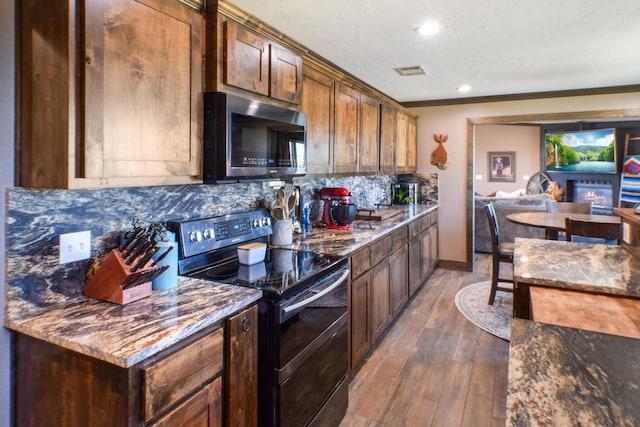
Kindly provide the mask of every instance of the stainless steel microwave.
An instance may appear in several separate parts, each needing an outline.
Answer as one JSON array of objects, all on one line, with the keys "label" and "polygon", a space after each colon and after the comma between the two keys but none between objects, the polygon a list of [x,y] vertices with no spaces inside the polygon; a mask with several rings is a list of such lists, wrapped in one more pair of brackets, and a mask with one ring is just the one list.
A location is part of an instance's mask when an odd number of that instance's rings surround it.
[{"label": "stainless steel microwave", "polygon": [[205,183],[245,179],[285,178],[304,175],[306,171],[306,114],[304,113],[222,92],[204,93],[204,136],[203,179]]}]

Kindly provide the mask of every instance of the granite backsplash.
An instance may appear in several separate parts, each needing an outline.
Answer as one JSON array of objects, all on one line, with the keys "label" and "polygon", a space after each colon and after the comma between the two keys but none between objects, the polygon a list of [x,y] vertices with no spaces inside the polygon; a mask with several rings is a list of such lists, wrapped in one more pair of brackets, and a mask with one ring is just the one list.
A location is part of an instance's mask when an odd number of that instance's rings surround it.
[{"label": "granite backsplash", "polygon": [[[99,264],[104,256],[118,244],[122,232],[130,229],[135,217],[145,224],[170,220],[209,217],[259,208],[261,199],[272,200],[276,190],[263,181],[234,184],[166,186],[85,190],[47,190],[20,188],[9,188],[6,224],[7,252],[7,310],[20,310],[24,305],[45,308],[68,298],[81,295],[88,271]],[[390,184],[400,181],[421,182],[420,202],[437,201],[437,174],[420,175],[386,175],[319,178],[296,178],[294,183],[311,203],[313,220],[319,220],[323,203],[317,197],[318,190],[324,187],[347,187],[353,194],[352,200],[358,207],[374,207],[376,203],[390,203]],[[58,239],[59,234],[91,230],[91,259],[59,265]],[[10,301],[22,301],[12,306]]]}]

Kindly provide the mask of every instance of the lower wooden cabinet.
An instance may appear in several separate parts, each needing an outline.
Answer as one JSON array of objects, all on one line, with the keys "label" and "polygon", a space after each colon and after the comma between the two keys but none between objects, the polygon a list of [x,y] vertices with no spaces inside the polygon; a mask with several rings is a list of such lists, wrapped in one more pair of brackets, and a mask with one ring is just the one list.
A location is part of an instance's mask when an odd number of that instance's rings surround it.
[{"label": "lower wooden cabinet", "polygon": [[371,341],[374,342],[381,334],[390,321],[390,301],[389,290],[390,278],[389,273],[390,271],[388,258],[372,268],[371,273],[371,310],[370,314],[371,332]]},{"label": "lower wooden cabinet", "polygon": [[223,426],[222,417],[222,380],[220,377],[207,385],[201,390],[185,401],[176,408],[170,411],[150,426],[154,427],[172,427],[179,426],[202,427],[219,427]]},{"label": "lower wooden cabinet", "polygon": [[370,278],[371,276],[369,271],[363,274],[351,282],[350,298],[351,303],[350,308],[350,368],[356,365],[362,360],[369,350],[371,346],[370,331],[370,317],[369,313],[370,289],[371,285]]},{"label": "lower wooden cabinet", "polygon": [[359,250],[350,256],[351,280],[349,299],[350,323],[350,367],[353,373],[386,329],[401,311],[415,292],[431,272],[437,263],[437,210],[418,218],[408,225],[400,228]]},{"label": "lower wooden cabinet", "polygon": [[389,265],[390,269],[389,274],[390,278],[389,291],[390,314],[393,319],[400,312],[407,302],[409,297],[408,286],[408,250],[406,244],[394,252],[389,258]]},{"label": "lower wooden cabinet", "polygon": [[161,352],[129,368],[124,368],[15,332],[13,349],[14,369],[14,418],[16,426],[93,426],[97,427],[140,426],[188,426],[192,427],[237,426],[257,426],[257,305],[244,311]]}]

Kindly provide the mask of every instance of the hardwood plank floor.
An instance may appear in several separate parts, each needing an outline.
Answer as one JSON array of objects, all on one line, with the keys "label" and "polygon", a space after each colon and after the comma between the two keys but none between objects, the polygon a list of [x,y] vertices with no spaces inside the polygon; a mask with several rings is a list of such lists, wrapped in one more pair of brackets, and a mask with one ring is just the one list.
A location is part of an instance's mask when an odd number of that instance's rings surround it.
[{"label": "hardwood plank floor", "polygon": [[476,255],[475,273],[437,269],[404,310],[361,367],[351,382],[349,410],[339,427],[426,426],[444,427],[467,426],[505,426],[509,343],[478,328],[460,314],[455,306],[454,297],[458,290],[472,283],[490,279],[490,255]]}]

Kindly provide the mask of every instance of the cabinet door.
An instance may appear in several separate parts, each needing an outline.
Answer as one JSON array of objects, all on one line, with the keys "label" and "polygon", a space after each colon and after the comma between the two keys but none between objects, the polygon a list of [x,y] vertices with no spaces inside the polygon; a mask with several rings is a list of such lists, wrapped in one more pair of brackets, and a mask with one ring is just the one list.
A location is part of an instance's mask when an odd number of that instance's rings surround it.
[{"label": "cabinet door", "polygon": [[391,317],[394,318],[404,306],[408,299],[408,257],[407,246],[405,245],[391,255],[389,259],[390,271],[389,275],[390,279],[389,283],[390,289],[390,301]]},{"label": "cabinet door", "polygon": [[202,427],[220,427],[223,425],[222,420],[222,381],[220,377],[210,383],[190,398],[152,424],[153,427],[170,427],[179,426]]},{"label": "cabinet door", "polygon": [[225,380],[227,384],[226,426],[252,427],[257,425],[257,385],[258,351],[257,333],[258,329],[257,306],[255,305],[228,319],[227,327],[228,333],[226,346],[227,362],[227,368],[225,374]]},{"label": "cabinet door", "polygon": [[269,61],[268,40],[231,20],[225,22],[225,44],[223,72],[224,83],[263,95],[269,95]]},{"label": "cabinet door", "polygon": [[335,125],[334,148],[334,172],[358,172],[358,157],[360,122],[360,96],[359,92],[347,86],[337,83],[335,91]]},{"label": "cabinet door", "polygon": [[406,172],[415,173],[417,169],[417,122],[415,118],[409,117],[407,125],[407,138],[406,145],[407,143],[406,156]]},{"label": "cabinet door", "polygon": [[302,103],[302,111],[307,114],[307,173],[331,173],[333,169],[332,157],[333,153],[333,117],[334,81],[329,77],[311,69],[306,69],[303,80]]},{"label": "cabinet door", "polygon": [[379,169],[379,131],[380,127],[379,112],[380,111],[379,102],[375,99],[362,94],[360,99],[361,101],[361,120],[360,145],[359,172],[377,172]]},{"label": "cabinet door", "polygon": [[403,173],[408,171],[409,169],[407,162],[407,147],[408,125],[408,121],[409,117],[403,112],[398,112],[396,116],[396,139],[395,154],[396,172],[400,172]]},{"label": "cabinet door", "polygon": [[437,264],[439,256],[438,249],[438,234],[437,223],[430,228],[430,269],[433,270]]},{"label": "cabinet door", "polygon": [[419,237],[415,237],[409,241],[408,248],[408,255],[409,259],[408,266],[409,295],[412,296],[419,287],[422,281],[421,268],[421,259],[422,255],[421,246],[421,242]]},{"label": "cabinet door", "polygon": [[427,277],[431,270],[431,239],[429,230],[426,230],[419,235],[421,255],[420,266],[421,266],[420,271],[421,282]]},{"label": "cabinet door", "polygon": [[371,345],[370,334],[369,312],[370,290],[370,274],[367,272],[351,282],[350,316],[351,354],[351,368],[356,367],[366,354]]},{"label": "cabinet door", "polygon": [[290,51],[278,45],[270,44],[270,86],[269,95],[274,98],[291,103],[299,104],[301,100],[302,88],[302,58]]},{"label": "cabinet door", "polygon": [[80,176],[88,178],[156,177],[199,176],[202,128],[202,42],[204,27],[203,18],[199,12],[177,1],[145,0],[113,0],[108,2],[86,2],[84,88],[84,160]]},{"label": "cabinet door", "polygon": [[371,311],[370,315],[371,327],[371,342],[373,343],[380,335],[384,330],[390,319],[390,304],[389,285],[390,269],[388,259],[386,259],[371,270]]},{"label": "cabinet door", "polygon": [[380,170],[382,173],[391,174],[395,172],[395,160],[396,126],[396,110],[388,106],[383,104],[381,108],[380,133]]}]

